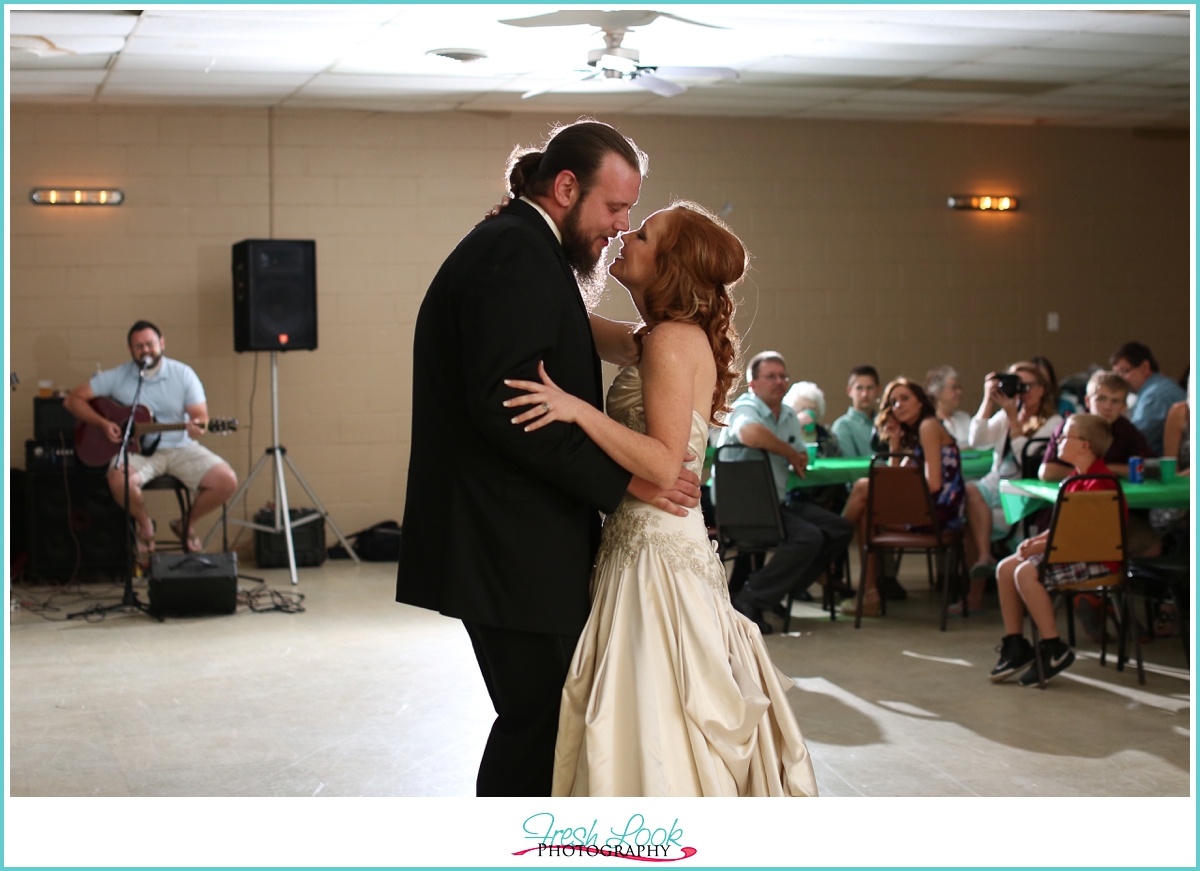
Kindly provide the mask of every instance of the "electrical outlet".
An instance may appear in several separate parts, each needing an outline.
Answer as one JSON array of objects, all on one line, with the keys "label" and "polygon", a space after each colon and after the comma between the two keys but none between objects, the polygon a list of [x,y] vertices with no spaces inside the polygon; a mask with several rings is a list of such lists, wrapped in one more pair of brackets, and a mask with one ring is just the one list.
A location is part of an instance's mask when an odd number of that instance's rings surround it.
[{"label": "electrical outlet", "polygon": [[1060,324],[1059,321],[1059,312],[1048,312],[1046,318],[1046,328],[1048,332],[1058,332]]}]

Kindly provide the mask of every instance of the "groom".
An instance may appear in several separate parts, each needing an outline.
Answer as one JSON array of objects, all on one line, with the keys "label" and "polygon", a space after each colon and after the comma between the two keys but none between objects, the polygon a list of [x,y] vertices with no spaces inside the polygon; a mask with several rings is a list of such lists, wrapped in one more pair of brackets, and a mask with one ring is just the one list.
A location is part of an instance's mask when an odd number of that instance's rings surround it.
[{"label": "groom", "polygon": [[417,318],[414,341],[412,441],[396,600],[462,619],[497,714],[477,776],[478,796],[549,796],[561,693],[574,648],[590,608],[588,582],[599,540],[601,512],[612,513],[626,491],[666,508],[698,505],[698,479],[684,470],[672,491],[664,491],[623,471],[574,424],[554,424],[526,434],[501,403],[518,392],[504,386],[504,379],[536,380],[539,360],[562,388],[602,409],[601,370],[576,276],[602,282],[601,258],[610,239],[629,229],[629,212],[639,197],[646,156],[609,125],[585,120],[556,130],[540,151],[513,152],[508,182],[514,201],[500,215],[475,227],[447,258],[429,288]]}]

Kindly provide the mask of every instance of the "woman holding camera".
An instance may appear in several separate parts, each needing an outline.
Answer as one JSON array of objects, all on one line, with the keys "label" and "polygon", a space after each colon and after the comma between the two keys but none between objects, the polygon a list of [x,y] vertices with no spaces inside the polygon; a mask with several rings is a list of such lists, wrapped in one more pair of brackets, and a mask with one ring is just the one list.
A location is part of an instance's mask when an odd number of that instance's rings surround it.
[{"label": "woman holding camera", "polygon": [[1000,500],[999,484],[1002,479],[1016,479],[1022,476],[1021,461],[1022,451],[1031,439],[1048,439],[1062,421],[1044,372],[1030,361],[1012,364],[1005,374],[989,373],[985,379],[983,400],[970,425],[969,438],[971,447],[994,446],[993,468],[983,479],[967,484],[967,557],[972,564],[968,605],[970,610],[980,610],[986,581],[994,575],[995,565],[991,558],[991,540],[1006,536],[1010,527],[1005,519]]}]

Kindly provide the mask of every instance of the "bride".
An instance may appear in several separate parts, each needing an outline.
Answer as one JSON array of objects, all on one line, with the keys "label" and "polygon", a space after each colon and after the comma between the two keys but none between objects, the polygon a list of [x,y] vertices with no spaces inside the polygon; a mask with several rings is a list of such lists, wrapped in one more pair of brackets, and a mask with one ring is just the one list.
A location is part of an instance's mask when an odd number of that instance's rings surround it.
[{"label": "bride", "polygon": [[[592,609],[572,661],[562,696],[552,795],[637,796],[814,796],[817,791],[811,760],[785,694],[792,683],[773,666],[757,627],[731,607],[724,568],[710,544],[699,508],[680,517],[628,496],[607,519],[591,583]],[[633,474],[662,485],[672,485],[689,454],[693,471],[700,472],[709,426],[729,411],[728,396],[738,377],[738,350],[730,291],[745,273],[748,257],[739,239],[715,217],[693,203],[676,202],[621,238],[622,247],[609,272],[627,289],[644,322],[640,364],[621,369],[607,396],[607,415],[557,388],[540,364],[542,383],[513,380],[508,385],[528,392],[504,404],[531,407],[512,419],[530,431],[557,421],[577,424],[613,459]],[[595,330],[600,357],[619,360],[623,350],[600,328]]]}]

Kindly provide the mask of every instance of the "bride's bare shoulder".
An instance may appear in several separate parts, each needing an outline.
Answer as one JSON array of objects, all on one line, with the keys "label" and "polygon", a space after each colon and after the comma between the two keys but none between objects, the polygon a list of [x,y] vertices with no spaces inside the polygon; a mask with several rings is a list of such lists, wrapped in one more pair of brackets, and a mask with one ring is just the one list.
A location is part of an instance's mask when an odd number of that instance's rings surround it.
[{"label": "bride's bare shoulder", "polygon": [[703,329],[697,325],[678,321],[669,321],[654,326],[643,338],[643,354],[654,356],[660,355],[674,357],[694,357],[711,356],[708,339]]}]

